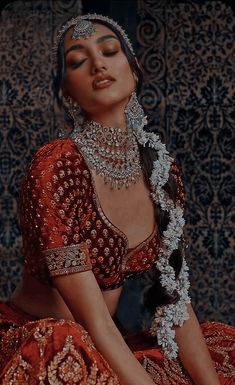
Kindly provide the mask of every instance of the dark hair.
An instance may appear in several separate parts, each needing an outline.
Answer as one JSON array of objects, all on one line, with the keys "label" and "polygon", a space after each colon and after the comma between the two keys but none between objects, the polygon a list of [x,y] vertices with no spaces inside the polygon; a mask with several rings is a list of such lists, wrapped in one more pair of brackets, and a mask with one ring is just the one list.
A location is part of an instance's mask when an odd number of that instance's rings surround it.
[{"label": "dark hair", "polygon": [[[151,312],[158,306],[174,303],[178,300],[178,295],[176,291],[171,295],[168,294],[161,284],[159,278],[161,273],[155,269],[152,275],[152,285],[144,296],[144,303]],[[56,98],[59,106],[63,108],[65,112],[65,119],[71,126],[72,122],[71,118],[62,102],[60,95],[61,86],[66,77],[66,73],[64,53],[64,38],[66,31],[62,36],[58,45],[57,60],[57,73],[55,79],[54,86]],[[137,95],[140,92],[143,78],[143,74],[134,56],[127,45],[125,40],[119,31],[115,29],[115,27],[107,22],[98,20],[92,20],[95,22],[105,25],[110,29],[118,36],[122,49],[126,56],[132,71],[137,75]],[[148,147],[144,147],[139,145],[144,175],[146,184],[149,185],[149,181],[153,167],[153,162],[157,159],[158,155],[157,151]],[[155,215],[156,221],[161,237],[169,222],[169,215],[157,205],[155,205]],[[174,268],[176,277],[178,276],[182,265],[182,242],[180,242],[178,250],[176,250],[171,254],[170,261],[170,265]],[[168,180],[164,187],[172,200],[176,202],[177,188],[175,180],[171,172]]]},{"label": "dark hair", "polygon": [[[61,37],[58,45],[58,49],[56,55],[56,60],[57,72],[54,79],[54,90],[56,99],[58,104],[60,108],[64,110],[66,122],[72,126],[73,122],[69,113],[67,109],[63,104],[60,94],[61,87],[63,83],[66,79],[66,67],[64,53],[64,39],[66,32],[70,29],[68,28]],[[137,63],[136,58],[132,53],[127,45],[125,40],[120,32],[111,24],[103,20],[93,19],[92,22],[98,23],[104,25],[113,31],[118,37],[123,51],[126,56],[130,66],[132,70],[136,75],[137,79],[136,90],[138,96],[142,85],[143,74],[138,64]]]},{"label": "dark hair", "polygon": [[[161,286],[160,279],[161,272],[155,268],[148,275],[148,281],[152,281],[147,290],[144,290],[144,296],[143,300],[144,304],[150,312],[154,312],[157,306],[168,305],[166,304],[176,303],[178,299],[178,294],[175,290],[171,295],[167,293],[166,289]],[[142,167],[145,179],[146,184],[150,185],[149,181],[153,168],[153,163],[158,157],[157,151],[151,148],[141,146],[140,151],[142,163]],[[155,205],[155,218],[160,236],[163,236],[163,233],[166,229],[169,222],[169,216],[167,212],[162,210],[159,205]],[[183,244],[182,239],[179,243],[178,249],[173,251],[170,257],[169,264],[174,268],[175,272],[175,277],[177,278],[180,272],[182,265],[182,248]],[[163,188],[168,194],[171,199],[176,203],[177,197],[177,187],[175,179],[171,172],[167,181]]]}]

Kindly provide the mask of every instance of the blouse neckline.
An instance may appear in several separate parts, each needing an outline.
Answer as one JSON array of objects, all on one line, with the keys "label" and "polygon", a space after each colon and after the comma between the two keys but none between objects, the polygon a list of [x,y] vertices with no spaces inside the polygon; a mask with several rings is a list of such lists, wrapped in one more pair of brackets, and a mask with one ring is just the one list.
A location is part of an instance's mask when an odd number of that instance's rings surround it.
[{"label": "blouse neckline", "polygon": [[112,229],[113,232],[117,234],[124,240],[125,248],[125,254],[128,255],[132,254],[148,244],[153,238],[157,233],[157,226],[156,222],[155,225],[151,233],[142,241],[135,246],[130,248],[129,245],[129,241],[127,236],[124,232],[111,222],[111,221],[104,212],[99,199],[96,189],[94,179],[88,165],[83,153],[76,143],[72,138],[70,138],[75,145],[79,152],[82,156],[83,161],[89,174],[89,175],[91,182],[92,194],[92,198],[95,204],[97,210],[101,218],[108,227]]}]

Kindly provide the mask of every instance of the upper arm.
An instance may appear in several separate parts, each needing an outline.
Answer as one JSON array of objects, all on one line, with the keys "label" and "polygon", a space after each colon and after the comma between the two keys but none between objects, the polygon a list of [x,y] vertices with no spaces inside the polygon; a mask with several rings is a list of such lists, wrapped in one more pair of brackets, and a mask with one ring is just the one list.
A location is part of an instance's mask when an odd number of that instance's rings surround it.
[{"label": "upper arm", "polygon": [[31,272],[45,271],[46,275],[52,277],[64,274],[69,274],[81,271],[91,270],[91,266],[88,249],[82,235],[82,227],[85,221],[86,213],[81,210],[81,202],[86,192],[86,182],[83,172],[79,155],[69,142],[55,141],[43,147],[36,155],[33,161],[27,171],[21,191],[20,218],[24,249],[26,256],[26,267]]},{"label": "upper arm", "polygon": [[89,212],[84,203],[89,185],[87,173],[83,170],[81,157],[74,148],[62,141],[56,141],[43,147],[36,155],[26,173],[21,192],[20,219],[24,245],[24,250],[26,254],[26,267],[29,273],[50,277],[53,283],[65,301],[75,319],[81,321],[84,325],[96,319],[96,326],[100,322],[107,324],[111,319],[101,291],[92,270],[89,249],[83,235],[83,228],[86,223]]},{"label": "upper arm", "polygon": [[77,322],[79,322],[92,334],[98,331],[101,327],[108,326],[112,320],[101,291],[94,275],[92,271],[86,271],[69,275],[66,275],[53,277],[53,283],[66,303]]}]

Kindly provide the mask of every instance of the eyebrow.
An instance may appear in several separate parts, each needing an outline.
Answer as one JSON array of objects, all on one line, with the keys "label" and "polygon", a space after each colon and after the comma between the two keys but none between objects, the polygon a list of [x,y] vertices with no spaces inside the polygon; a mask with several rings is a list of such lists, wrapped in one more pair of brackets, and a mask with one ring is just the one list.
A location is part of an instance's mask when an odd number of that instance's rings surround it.
[{"label": "eyebrow", "polygon": [[[95,41],[97,45],[98,44],[110,39],[115,39],[119,41],[119,39],[114,35],[112,35],[108,34],[110,35],[105,35],[100,37]],[[71,51],[87,48],[84,45],[80,44],[75,44],[73,45],[65,52],[65,56]]]}]

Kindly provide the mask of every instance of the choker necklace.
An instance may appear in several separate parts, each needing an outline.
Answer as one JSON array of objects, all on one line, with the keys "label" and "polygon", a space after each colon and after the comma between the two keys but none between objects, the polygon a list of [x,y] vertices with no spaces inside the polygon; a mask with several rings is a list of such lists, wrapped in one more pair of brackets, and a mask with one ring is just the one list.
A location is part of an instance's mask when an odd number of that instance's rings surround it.
[{"label": "choker necklace", "polygon": [[85,121],[81,131],[74,129],[71,136],[82,153],[90,167],[95,170],[97,174],[101,175],[106,183],[110,184],[111,188],[121,189],[124,185],[127,188],[138,180],[141,174],[140,155],[137,140],[131,130],[124,131],[119,128],[106,127],[94,121]]}]

